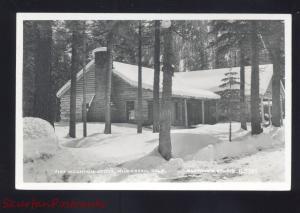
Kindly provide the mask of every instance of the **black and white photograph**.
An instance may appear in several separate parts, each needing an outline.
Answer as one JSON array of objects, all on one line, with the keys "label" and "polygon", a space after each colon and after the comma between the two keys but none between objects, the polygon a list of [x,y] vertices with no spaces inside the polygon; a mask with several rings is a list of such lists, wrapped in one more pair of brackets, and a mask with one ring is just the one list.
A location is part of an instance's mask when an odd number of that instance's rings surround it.
[{"label": "black and white photograph", "polygon": [[16,189],[69,189],[142,190],[291,190],[291,16],[282,14],[175,14],[53,13],[17,13],[16,89]]}]

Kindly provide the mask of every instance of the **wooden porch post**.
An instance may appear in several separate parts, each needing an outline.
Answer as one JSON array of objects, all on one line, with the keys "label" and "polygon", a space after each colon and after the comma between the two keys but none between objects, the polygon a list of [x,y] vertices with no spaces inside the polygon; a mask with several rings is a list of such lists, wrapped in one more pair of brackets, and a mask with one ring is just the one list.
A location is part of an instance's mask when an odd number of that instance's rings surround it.
[{"label": "wooden porch post", "polygon": [[265,121],[264,116],[264,109],[263,100],[263,96],[261,99],[261,109],[262,123],[266,122]]},{"label": "wooden porch post", "polygon": [[268,99],[268,107],[269,121],[270,125],[272,125],[271,112],[270,99]]},{"label": "wooden porch post", "polygon": [[281,94],[280,96],[280,117],[281,127],[283,124],[283,98]]},{"label": "wooden porch post", "polygon": [[216,122],[217,124],[219,119],[218,108],[218,100],[216,100]]},{"label": "wooden porch post", "polygon": [[184,100],[184,124],[187,129],[188,125],[188,117],[187,106],[187,102],[185,98]]},{"label": "wooden porch post", "polygon": [[202,124],[205,124],[205,113],[204,104],[204,100],[200,101],[202,102]]}]

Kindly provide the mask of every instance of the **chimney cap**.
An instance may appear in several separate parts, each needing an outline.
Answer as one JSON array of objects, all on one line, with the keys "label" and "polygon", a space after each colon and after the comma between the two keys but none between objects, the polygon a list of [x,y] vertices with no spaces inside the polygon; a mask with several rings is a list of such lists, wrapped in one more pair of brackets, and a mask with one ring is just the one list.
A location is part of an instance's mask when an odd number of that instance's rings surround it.
[{"label": "chimney cap", "polygon": [[91,52],[94,54],[97,52],[106,52],[107,51],[107,47],[99,47],[95,49]]}]

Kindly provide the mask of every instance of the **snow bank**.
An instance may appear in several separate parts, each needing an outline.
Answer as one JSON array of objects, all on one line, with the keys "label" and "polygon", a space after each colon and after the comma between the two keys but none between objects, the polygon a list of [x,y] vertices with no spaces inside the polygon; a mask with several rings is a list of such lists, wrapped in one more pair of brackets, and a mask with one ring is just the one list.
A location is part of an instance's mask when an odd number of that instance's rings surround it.
[{"label": "snow bank", "polygon": [[35,139],[52,138],[56,138],[53,126],[48,122],[40,118],[30,117],[26,117],[24,118],[23,119],[23,139],[26,140]]},{"label": "snow bank", "polygon": [[24,170],[23,177],[25,182],[89,182],[89,176],[82,174],[75,174],[71,173],[72,170],[85,169],[72,154],[69,150],[59,147],[57,137],[51,124],[44,120],[39,118],[27,117],[23,119],[23,154]]},{"label": "snow bank", "polygon": [[90,182],[91,180],[89,175],[80,173],[78,171],[86,169],[86,167],[79,162],[72,154],[69,150],[65,149],[58,149],[50,158],[36,158],[32,161],[27,161],[29,162],[24,163],[24,182]]},{"label": "snow bank", "polygon": [[[209,135],[202,134],[188,133],[172,133],[171,135],[172,151],[172,155],[174,159],[188,160],[191,159],[194,154],[201,149],[205,147],[210,144],[220,143],[221,141],[218,139]],[[124,163],[123,166],[129,169],[138,169],[136,168],[145,169],[149,169],[155,168],[162,164],[167,162],[161,156],[158,152],[157,146],[153,151],[146,155],[140,158]]]},{"label": "snow bank", "polygon": [[218,139],[209,135],[204,134],[188,133],[171,133],[172,153],[172,157],[168,162],[159,154],[157,146],[153,151],[146,155],[140,158],[134,160],[128,161],[120,165],[122,168],[131,169],[136,169],[151,170],[156,169],[164,172],[156,173],[157,177],[165,178],[176,177],[180,172],[183,167],[184,161],[191,160],[196,153],[203,148],[211,144],[219,143],[222,142]]},{"label": "snow bank", "polygon": [[273,134],[263,133],[259,135],[249,136],[245,137],[244,139],[239,141],[225,142],[220,143],[216,144],[211,144],[204,148],[198,151],[192,158],[193,160],[208,161],[215,161],[227,158],[235,158],[252,154],[254,154],[259,151],[274,147],[280,145],[284,143],[284,140],[282,140],[284,133],[283,129],[273,131]]},{"label": "snow bank", "polygon": [[23,152],[24,162],[33,161],[37,159],[46,159],[50,158],[57,152],[58,148],[58,141],[53,128],[49,122],[39,118],[27,117],[23,119]]},{"label": "snow bank", "polygon": [[211,144],[213,144],[221,142],[218,138],[205,134],[187,133],[172,133],[171,135],[172,147],[172,153],[173,157],[177,158],[181,158],[187,160],[191,159],[194,154],[201,149]]},{"label": "snow bank", "polygon": [[155,168],[164,163],[167,162],[164,158],[163,159],[159,153],[157,148],[156,147],[153,151],[146,155],[140,158],[126,162],[125,163],[121,165],[121,167],[129,169],[151,169]]},{"label": "snow bank", "polygon": [[273,139],[274,140],[275,140],[279,141],[284,142],[285,139],[284,128],[280,128],[272,127],[270,129],[270,133]]},{"label": "snow bank", "polygon": [[[251,136],[249,131],[240,130],[240,123],[232,123],[233,142],[228,142],[228,123],[219,123],[215,125],[198,125],[192,129],[177,129],[171,131],[172,151],[173,158],[167,161],[158,153],[158,134],[153,134],[151,130],[144,129],[142,134],[136,134],[136,126],[129,124],[113,124],[113,134],[107,135],[98,132],[104,128],[104,123],[88,123],[88,137],[82,139],[82,123],[77,124],[78,135],[76,139],[65,137],[68,132],[68,124],[59,123],[55,127],[55,131],[60,141],[60,149],[48,158],[44,156],[37,158],[32,162],[24,163],[24,181],[29,182],[148,182],[171,181],[215,181],[230,180],[235,177],[245,181],[253,180],[262,181],[277,180],[283,168],[284,151],[278,149],[283,149],[284,137],[284,128],[276,128],[272,127],[264,128],[264,133],[257,136]],[[256,169],[261,176],[253,174],[239,174],[239,169]],[[101,172],[95,174],[89,173],[72,173],[71,170],[92,170]],[[201,172],[211,169],[225,171],[221,173]],[[225,172],[233,168],[237,171],[233,174]],[[54,172],[57,170],[64,171],[59,173]],[[38,140],[36,142],[43,143]]]},{"label": "snow bank", "polygon": [[[190,162],[197,162],[197,166],[202,163],[207,166],[211,163],[216,163],[219,161],[223,161],[227,159],[238,158],[255,154],[260,151],[270,149],[282,145],[284,142],[284,132],[283,128],[271,128],[265,129],[265,133],[253,136],[247,134],[243,137],[238,138],[233,142],[222,141],[216,137],[210,135],[193,133],[171,133],[172,149],[172,154],[173,158],[168,161],[165,160],[161,157],[156,148],[147,155],[120,165],[121,167],[129,169],[142,169],[147,170],[156,169],[163,172],[155,174],[151,174],[151,177],[157,180],[167,178],[179,177],[183,175],[186,166],[190,164]],[[137,174],[133,177],[137,180]],[[131,180],[131,176],[126,179]],[[142,180],[146,180],[144,176]]]}]

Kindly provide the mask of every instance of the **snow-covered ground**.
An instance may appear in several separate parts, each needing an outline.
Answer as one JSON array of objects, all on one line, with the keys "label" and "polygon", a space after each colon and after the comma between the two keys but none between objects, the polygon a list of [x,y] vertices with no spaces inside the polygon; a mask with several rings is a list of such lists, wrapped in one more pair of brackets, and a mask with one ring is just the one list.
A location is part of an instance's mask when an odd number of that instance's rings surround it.
[{"label": "snow-covered ground", "polygon": [[[152,133],[152,129],[144,128],[142,134],[136,134],[136,125],[120,123],[112,125],[112,134],[108,135],[103,134],[104,123],[87,123],[88,137],[82,138],[82,123],[77,123],[77,138],[68,138],[68,123],[56,123],[55,128],[55,137],[51,136],[51,140],[58,140],[52,144],[49,140],[48,130],[44,134],[40,129],[38,138],[41,146],[36,146],[37,141],[35,137],[24,137],[24,149],[29,143],[31,152],[24,154],[24,182],[115,182],[124,181],[128,182],[195,181],[199,182],[204,181],[247,181],[251,182],[284,181],[284,128],[277,128],[269,127],[264,129],[264,133],[257,136],[251,136],[250,131],[241,130],[239,123],[233,123],[232,130],[232,142],[228,142],[228,123],[220,123],[213,125],[199,125],[189,129],[172,129],[172,149],[173,157],[170,161],[166,161],[157,153],[158,139],[158,133]],[[45,143],[49,145],[46,150],[40,151]],[[34,153],[32,147],[37,147]],[[26,135],[34,135],[27,132]]]}]

